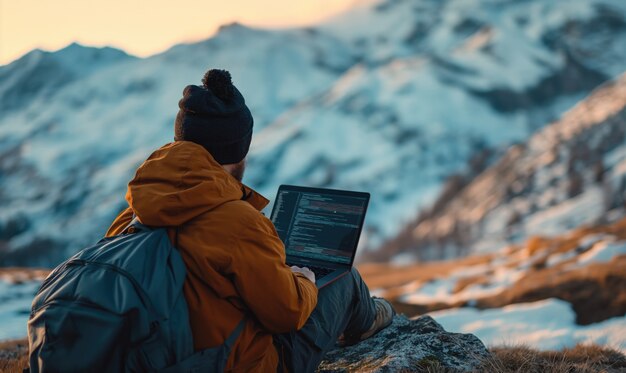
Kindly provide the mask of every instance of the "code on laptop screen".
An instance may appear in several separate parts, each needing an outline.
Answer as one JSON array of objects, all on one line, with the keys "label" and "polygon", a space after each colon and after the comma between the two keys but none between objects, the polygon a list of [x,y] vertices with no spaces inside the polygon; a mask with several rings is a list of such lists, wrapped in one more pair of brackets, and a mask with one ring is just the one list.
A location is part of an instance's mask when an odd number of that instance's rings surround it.
[{"label": "code on laptop screen", "polygon": [[281,239],[284,243],[287,255],[329,261],[339,263],[350,263],[360,234],[360,227],[367,207],[368,199],[354,196],[287,190],[281,190],[277,197],[271,218]]}]

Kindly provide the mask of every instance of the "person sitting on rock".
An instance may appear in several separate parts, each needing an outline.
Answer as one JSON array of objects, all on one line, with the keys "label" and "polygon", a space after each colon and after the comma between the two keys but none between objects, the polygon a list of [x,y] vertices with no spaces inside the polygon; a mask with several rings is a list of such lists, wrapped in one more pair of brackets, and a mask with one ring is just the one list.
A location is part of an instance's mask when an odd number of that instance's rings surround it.
[{"label": "person sitting on rock", "polygon": [[228,71],[212,69],[203,76],[203,86],[190,85],[184,88],[175,122],[175,141],[155,150],[138,169],[128,188],[126,196],[128,206],[113,222],[106,235],[119,235],[135,216],[145,225],[157,227],[171,227],[170,237],[176,244],[187,267],[187,274],[184,291],[188,305],[195,350],[222,345],[242,319],[246,324],[233,346],[226,366],[228,371],[257,372],[279,371],[302,372],[314,371],[327,351],[334,347],[338,339],[349,344],[369,337],[390,324],[395,313],[391,305],[383,299],[370,297],[368,288],[356,270],[318,291],[313,272],[306,268],[290,267],[285,264],[285,249],[271,221],[260,212],[269,201],[242,183],[246,158],[252,138],[253,118],[240,92],[232,83]]}]

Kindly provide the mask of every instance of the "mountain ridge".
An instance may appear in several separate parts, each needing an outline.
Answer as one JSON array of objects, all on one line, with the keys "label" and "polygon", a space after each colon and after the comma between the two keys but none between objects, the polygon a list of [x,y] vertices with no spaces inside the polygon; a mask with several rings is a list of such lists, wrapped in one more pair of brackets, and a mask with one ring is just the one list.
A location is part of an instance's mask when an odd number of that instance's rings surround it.
[{"label": "mountain ridge", "polygon": [[[468,5],[459,0],[410,2],[382,0],[362,3],[342,16],[309,27],[278,30],[261,30],[237,24],[226,27],[209,40],[176,46],[149,58],[121,58],[90,70],[78,63],[82,76],[55,83],[56,69],[44,66],[31,71],[21,62],[10,76],[28,80],[35,75],[51,85],[40,84],[40,93],[29,92],[27,85],[18,85],[8,91],[0,91],[0,102],[13,102],[11,111],[3,110],[0,119],[0,182],[4,185],[0,198],[4,206],[0,214],[0,264],[50,265],[100,237],[117,212],[125,207],[124,189],[135,168],[154,149],[172,140],[172,125],[183,86],[197,83],[208,67],[228,68],[255,116],[255,133],[245,181],[269,197],[273,196],[279,184],[285,183],[371,191],[372,196],[363,243],[370,249],[396,234],[416,211],[429,205],[438,195],[447,176],[465,170],[470,159],[483,152],[498,154],[510,144],[523,141],[538,127],[553,119],[588,93],[591,86],[626,69],[626,52],[618,47],[626,37],[626,6],[617,0],[594,0],[585,4],[536,0],[523,3],[477,0]],[[7,83],[7,65],[0,68],[0,87]],[[480,5],[474,13],[468,11],[468,6]],[[595,50],[595,45],[608,46],[606,50]],[[548,76],[549,84],[539,83]]]},{"label": "mountain ridge", "polygon": [[598,88],[561,118],[532,136],[527,142],[509,149],[496,164],[479,174],[469,184],[460,186],[456,192],[449,193],[405,228],[402,234],[388,243],[384,251],[413,253],[419,257],[441,258],[447,250],[489,250],[511,244],[534,235],[554,234],[585,224],[592,224],[619,218],[626,215],[626,175],[624,166],[626,159],[626,73],[620,77]]}]

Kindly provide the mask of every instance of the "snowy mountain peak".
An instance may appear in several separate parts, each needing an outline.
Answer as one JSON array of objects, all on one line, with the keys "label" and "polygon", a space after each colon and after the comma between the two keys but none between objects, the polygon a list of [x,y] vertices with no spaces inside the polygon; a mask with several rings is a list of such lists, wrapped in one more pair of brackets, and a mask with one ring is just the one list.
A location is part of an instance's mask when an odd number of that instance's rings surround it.
[{"label": "snowy mountain peak", "polygon": [[[313,27],[265,30],[236,24],[225,26],[213,37],[202,42],[177,45],[158,55],[139,60],[118,52],[72,45],[55,53],[36,51],[22,60],[0,68],[0,202],[0,263],[51,263],[100,237],[117,212],[125,206],[124,192],[136,166],[156,148],[172,140],[172,126],[183,87],[198,83],[208,68],[227,68],[255,118],[255,132],[246,182],[271,198],[280,184],[286,183],[370,191],[372,197],[366,224],[366,243],[370,248],[393,236],[421,209],[432,203],[450,174],[463,172],[477,155],[494,154],[514,142],[523,142],[537,129],[555,119],[604,81],[626,70],[626,3],[620,0],[559,1],[547,0],[509,1],[476,0],[414,1],[359,1],[353,9]],[[492,159],[482,155],[482,167]]]},{"label": "snowy mountain peak", "polygon": [[48,99],[64,86],[76,80],[83,79],[89,74],[120,62],[130,60],[134,58],[120,50],[109,47],[100,48],[86,47],[75,42],[57,51],[53,52],[36,49],[26,54],[17,60],[5,66],[0,66],[0,111],[6,112],[23,108],[31,101],[38,99]]},{"label": "snowy mountain peak", "polygon": [[102,47],[98,48],[85,46],[76,42],[70,44],[54,53],[55,58],[67,65],[76,68],[87,68],[95,70],[105,65],[122,60],[125,60],[134,57],[121,50],[111,47]]},{"label": "snowy mountain peak", "polygon": [[253,33],[261,31],[265,31],[265,30],[254,28],[236,21],[222,25],[219,27],[215,37],[218,37],[229,34],[240,35]]}]

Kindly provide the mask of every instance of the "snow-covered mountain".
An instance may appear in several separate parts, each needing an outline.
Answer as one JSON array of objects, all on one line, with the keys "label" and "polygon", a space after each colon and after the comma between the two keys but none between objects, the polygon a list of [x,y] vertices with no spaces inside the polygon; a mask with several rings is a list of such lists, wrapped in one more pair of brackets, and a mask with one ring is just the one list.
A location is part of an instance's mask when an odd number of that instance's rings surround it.
[{"label": "snow-covered mountain", "polygon": [[54,53],[47,52],[37,49],[30,52],[9,65],[0,68],[0,109],[4,116],[13,110],[20,110],[31,105],[32,101],[39,101],[43,104],[65,86],[73,82],[82,80],[95,71],[120,62],[135,59],[122,51],[111,48],[86,48],[74,43]]},{"label": "snow-covered mountain", "polygon": [[409,224],[399,236],[387,243],[379,253],[386,257],[403,253],[414,258],[429,259],[457,256],[472,251],[492,251],[508,244],[514,244],[533,236],[547,236],[556,235],[576,227],[613,221],[626,215],[626,73],[619,78],[600,87],[556,122],[539,131],[525,143],[510,148],[497,163],[480,174],[466,186],[454,178],[447,186],[446,191],[430,209],[422,212],[415,222]]},{"label": "snow-covered mountain", "polygon": [[[0,69],[1,102],[15,102],[0,116],[0,228],[0,263],[50,264],[101,236],[114,216],[124,207],[125,188],[135,169],[156,147],[173,140],[173,124],[182,90],[188,84],[198,84],[207,67],[227,67],[232,73],[239,88],[244,92],[254,116],[257,132],[288,107],[326,89],[336,79],[343,64],[346,69],[351,58],[329,37],[308,38],[305,29],[282,32],[254,30],[234,23],[223,28],[215,38],[192,45],[179,45],[164,53],[147,59],[128,58],[110,59],[107,54],[120,51],[102,50],[74,45],[54,53],[36,51]],[[95,56],[85,64],[76,54]]]},{"label": "snow-covered mountain", "polygon": [[479,0],[361,1],[352,10],[313,27],[279,30],[254,29],[236,23],[222,28],[215,37],[199,43],[176,46],[161,54],[141,60],[112,49],[101,50],[74,45],[54,53],[35,51],[0,69],[0,264],[52,264],[102,235],[115,214],[123,208],[125,188],[135,168],[153,149],[171,140],[173,121],[183,86],[196,83],[211,66],[229,69],[255,116],[255,133],[246,182],[272,198],[279,183],[291,183],[366,190],[372,193],[367,234],[370,247],[397,233],[419,208],[432,203],[449,174],[462,171],[478,151],[503,148],[513,142],[525,141],[532,132],[559,115],[601,83],[626,70],[626,3],[620,0],[559,1],[547,0],[511,1]]}]

